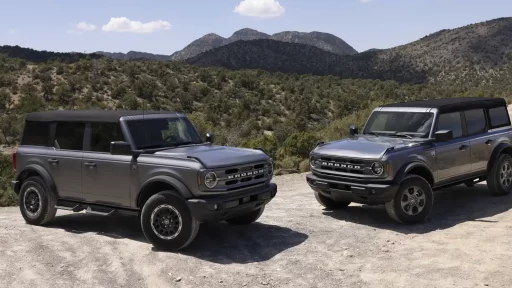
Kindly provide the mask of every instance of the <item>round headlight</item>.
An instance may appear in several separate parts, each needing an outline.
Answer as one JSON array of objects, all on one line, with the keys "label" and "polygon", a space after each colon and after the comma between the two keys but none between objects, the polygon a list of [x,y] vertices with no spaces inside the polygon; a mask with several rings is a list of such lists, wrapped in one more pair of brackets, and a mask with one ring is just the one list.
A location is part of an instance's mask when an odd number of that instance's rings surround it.
[{"label": "round headlight", "polygon": [[313,167],[318,167],[319,165],[319,161],[316,159],[314,158],[316,157],[310,157],[310,166]]},{"label": "round headlight", "polygon": [[384,171],[384,166],[382,164],[378,162],[374,162],[371,166],[371,168],[372,172],[376,175],[382,175]]},{"label": "round headlight", "polygon": [[205,186],[209,188],[213,188],[217,185],[218,181],[218,179],[217,175],[213,172],[209,172],[205,175],[204,180],[204,182]]}]

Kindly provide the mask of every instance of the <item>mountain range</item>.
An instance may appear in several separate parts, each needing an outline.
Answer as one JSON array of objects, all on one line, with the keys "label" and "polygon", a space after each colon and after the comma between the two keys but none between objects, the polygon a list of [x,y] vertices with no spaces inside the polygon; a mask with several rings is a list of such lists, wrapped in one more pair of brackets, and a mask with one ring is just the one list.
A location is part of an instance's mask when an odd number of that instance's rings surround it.
[{"label": "mountain range", "polygon": [[507,72],[502,70],[503,65],[512,63],[512,18],[508,17],[468,25],[453,29],[445,29],[429,35],[408,44],[388,49],[371,49],[361,53],[345,55],[334,53],[309,45],[264,39],[238,41],[212,49],[185,60],[188,64],[207,67],[217,66],[232,69],[259,69],[276,72],[321,75],[331,75],[348,78],[388,80],[411,83],[455,82],[459,81],[467,83],[471,78],[475,81],[484,77],[495,77]]},{"label": "mountain range", "polygon": [[211,50],[220,47],[239,41],[267,39],[281,42],[303,44],[315,47],[330,52],[341,55],[350,55],[358,53],[354,48],[338,37],[328,33],[318,32],[315,31],[307,33],[306,32],[288,31],[281,32],[271,35],[247,28],[235,32],[230,37],[225,38],[213,33],[208,34],[194,41],[188,45],[182,50],[178,51],[171,55],[171,60],[185,60],[200,54]]},{"label": "mountain range", "polygon": [[115,59],[130,60],[142,59],[164,61],[169,60],[182,61],[198,55],[204,52],[239,41],[263,39],[269,39],[282,42],[304,44],[317,47],[323,50],[341,55],[357,54],[357,51],[343,40],[336,36],[328,33],[314,31],[310,33],[293,31],[287,31],[276,33],[271,35],[249,28],[245,28],[234,32],[230,37],[225,38],[214,33],[207,34],[200,38],[193,41],[181,50],[176,52],[171,55],[163,55],[134,51],[130,51],[126,53],[115,52],[117,53],[98,51],[94,53],[99,54]]},{"label": "mountain range", "polygon": [[73,62],[85,57],[96,58],[105,56],[117,59],[148,59],[160,61],[167,61],[171,59],[197,66],[208,67],[221,67],[234,70],[243,69],[256,69],[274,72],[320,75],[330,75],[344,78],[361,79],[392,80],[402,83],[444,83],[465,85],[478,82],[492,83],[494,79],[512,76],[512,17],[506,17],[468,25],[452,29],[444,29],[407,44],[387,49],[370,49],[360,53],[339,38],[330,34],[315,32],[308,33],[294,32],[283,32],[270,35],[251,29],[244,29],[237,31],[227,39],[214,34],[207,34],[171,56],[131,51],[126,54],[118,53],[97,52],[92,54],[74,53],[59,53],[22,48],[18,46],[0,46],[0,53],[38,63],[59,59],[63,62]]}]

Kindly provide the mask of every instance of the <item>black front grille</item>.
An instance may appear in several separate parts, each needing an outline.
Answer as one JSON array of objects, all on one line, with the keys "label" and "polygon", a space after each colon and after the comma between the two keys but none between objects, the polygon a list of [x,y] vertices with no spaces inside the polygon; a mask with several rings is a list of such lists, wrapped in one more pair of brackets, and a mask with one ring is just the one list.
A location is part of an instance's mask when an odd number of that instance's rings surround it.
[{"label": "black front grille", "polygon": [[272,168],[270,163],[259,163],[257,164],[244,166],[236,168],[231,168],[224,171],[225,179],[225,186],[230,187],[230,186],[242,184],[242,183],[247,184],[255,182],[255,184],[266,177],[272,174]]}]

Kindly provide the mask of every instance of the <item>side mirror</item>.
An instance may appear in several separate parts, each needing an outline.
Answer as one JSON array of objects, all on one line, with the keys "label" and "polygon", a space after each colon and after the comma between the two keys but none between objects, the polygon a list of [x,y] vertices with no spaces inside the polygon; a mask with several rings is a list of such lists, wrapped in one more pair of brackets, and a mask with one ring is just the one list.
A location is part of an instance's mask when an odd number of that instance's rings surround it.
[{"label": "side mirror", "polygon": [[436,132],[435,133],[435,141],[438,142],[444,142],[449,141],[453,139],[453,135],[452,130],[441,130]]},{"label": "side mirror", "polygon": [[111,142],[110,147],[110,153],[113,155],[131,155],[132,153],[131,146],[129,143],[122,141],[114,141],[116,142]]},{"label": "side mirror", "polygon": [[354,135],[358,134],[358,129],[355,125],[351,125],[349,129],[349,132],[350,136],[354,136]]},{"label": "side mirror", "polygon": [[206,142],[213,143],[214,138],[214,134],[210,132],[209,132],[207,133],[206,134]]}]

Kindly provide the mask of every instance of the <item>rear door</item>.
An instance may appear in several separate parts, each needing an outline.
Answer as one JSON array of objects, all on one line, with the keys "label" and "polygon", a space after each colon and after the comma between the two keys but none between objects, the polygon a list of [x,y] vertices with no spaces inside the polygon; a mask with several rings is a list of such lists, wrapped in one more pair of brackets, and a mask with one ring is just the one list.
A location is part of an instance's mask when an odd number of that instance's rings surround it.
[{"label": "rear door", "polygon": [[85,128],[85,123],[71,122],[57,122],[52,125],[52,129],[54,150],[49,152],[46,160],[48,165],[48,169],[54,181],[60,197],[75,200],[83,200],[81,192],[81,179],[82,167],[83,143]]},{"label": "rear door", "polygon": [[486,172],[488,161],[490,158],[495,138],[493,135],[487,133],[488,129],[487,119],[485,109],[481,108],[476,109],[466,110],[464,112],[467,133],[470,138],[471,156],[471,172],[480,172],[478,171]]},{"label": "rear door", "polygon": [[125,140],[119,123],[102,123],[88,123],[86,134],[86,142],[85,149],[82,161],[82,190],[86,201],[91,202],[116,206],[130,206],[130,164],[132,159],[132,155],[114,155],[110,154],[110,143],[113,141],[123,141]]},{"label": "rear door", "polygon": [[453,140],[445,142],[435,143],[435,147],[437,163],[438,179],[443,182],[445,181],[449,182],[457,177],[469,172],[471,168],[470,153],[470,142],[464,131],[462,113],[460,112],[443,113],[439,115],[436,131],[445,130],[452,130],[453,136]]}]

